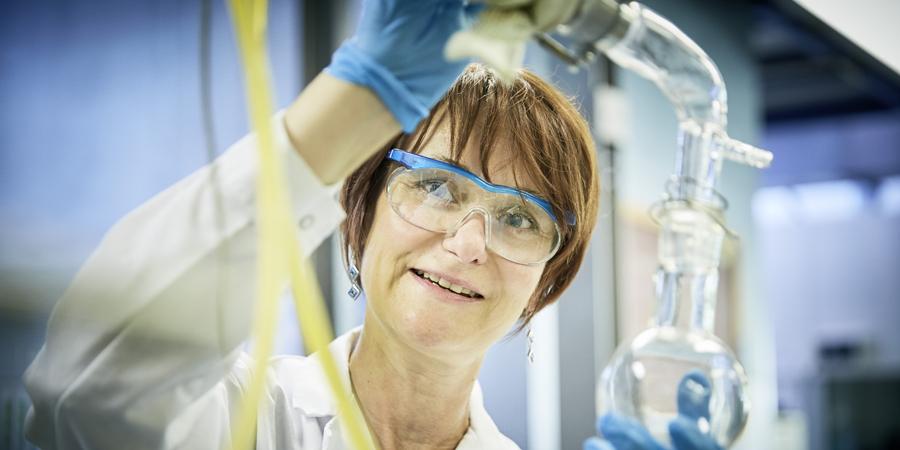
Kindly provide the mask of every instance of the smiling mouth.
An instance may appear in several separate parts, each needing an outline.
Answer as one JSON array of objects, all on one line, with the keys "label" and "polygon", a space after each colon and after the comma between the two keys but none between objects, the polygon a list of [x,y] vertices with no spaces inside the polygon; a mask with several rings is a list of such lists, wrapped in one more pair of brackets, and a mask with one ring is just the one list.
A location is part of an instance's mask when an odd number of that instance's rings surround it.
[{"label": "smiling mouth", "polygon": [[443,279],[436,275],[417,269],[411,269],[411,272],[420,278],[430,282],[434,285],[454,293],[461,296],[473,299],[483,299],[484,297],[478,293],[461,286],[453,284]]}]

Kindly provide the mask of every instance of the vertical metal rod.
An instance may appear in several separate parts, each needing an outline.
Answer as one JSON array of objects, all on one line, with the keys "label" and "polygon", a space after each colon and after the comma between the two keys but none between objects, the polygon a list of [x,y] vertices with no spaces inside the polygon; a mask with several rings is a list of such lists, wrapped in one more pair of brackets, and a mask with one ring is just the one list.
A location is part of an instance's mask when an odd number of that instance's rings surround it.
[{"label": "vertical metal rod", "polygon": [[[611,241],[610,247],[612,264],[611,269],[611,275],[612,309],[616,319],[613,322],[614,328],[613,332],[618,344],[619,330],[618,318],[619,302],[618,272],[617,268],[618,258],[618,245],[617,224],[618,220],[617,211],[616,168],[617,161],[616,156],[617,147],[614,143],[610,142],[604,145],[609,157],[609,174],[610,180],[608,184],[610,192],[609,196],[611,220],[609,224],[610,228],[609,234]],[[603,76],[601,82],[611,89],[617,87],[616,71],[616,66],[609,58],[604,55],[601,59],[603,70]]]},{"label": "vertical metal rod", "polygon": [[[300,2],[301,27],[298,36],[302,53],[302,85],[309,84],[330,62],[331,54],[336,46],[337,13],[340,1],[329,1],[305,0]],[[334,302],[346,299],[334,297],[333,292],[332,250],[334,246],[332,241],[335,237],[330,237],[311,254],[311,260],[319,281],[332,325],[336,330]]]}]

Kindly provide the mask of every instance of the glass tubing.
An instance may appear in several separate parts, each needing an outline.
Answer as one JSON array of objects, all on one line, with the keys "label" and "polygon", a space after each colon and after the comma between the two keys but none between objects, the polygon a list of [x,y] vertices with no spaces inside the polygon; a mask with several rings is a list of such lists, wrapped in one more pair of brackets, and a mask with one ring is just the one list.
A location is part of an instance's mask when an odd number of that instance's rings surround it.
[{"label": "glass tubing", "polygon": [[573,42],[574,50],[551,46],[550,50],[571,62],[591,61],[597,53],[603,52],[614,62],[654,82],[674,107],[679,123],[674,173],[666,184],[663,200],[651,209],[652,216],[660,223],[659,248],[660,269],[657,278],[657,296],[660,302],[657,318],[658,325],[675,325],[678,296],[692,301],[692,325],[710,332],[714,321],[718,269],[723,236],[730,233],[722,215],[728,203],[716,190],[723,159],[759,168],[767,167],[773,158],[770,152],[730,138],[727,134],[727,91],[720,72],[714,63],[702,49],[669,21],[637,2],[621,4],[613,0],[584,0],[572,19],[557,30]]}]

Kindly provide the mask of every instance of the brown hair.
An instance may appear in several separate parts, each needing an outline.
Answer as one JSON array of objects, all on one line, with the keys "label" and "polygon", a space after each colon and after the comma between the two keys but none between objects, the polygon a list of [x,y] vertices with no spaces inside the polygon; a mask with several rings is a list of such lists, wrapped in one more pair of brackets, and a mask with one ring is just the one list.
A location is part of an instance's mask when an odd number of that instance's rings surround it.
[{"label": "brown hair", "polygon": [[[563,242],[558,252],[547,263],[517,331],[522,329],[540,309],[554,302],[574,278],[583,260],[596,219],[598,208],[598,179],[593,142],[587,124],[571,102],[551,85],[527,70],[522,70],[511,84],[503,84],[489,68],[474,63],[467,68],[433,110],[431,115],[420,123],[414,133],[399,135],[351,174],[344,183],[341,193],[341,203],[348,216],[341,227],[344,261],[351,253],[355,259],[360,262],[373,219],[375,205],[384,188],[391,164],[384,161],[386,152],[395,147],[418,153],[425,139],[445,120],[449,121],[451,160],[458,161],[473,132],[478,130],[482,172],[489,181],[488,165],[495,143],[499,137],[507,138],[513,149],[513,176],[518,181],[517,171],[522,170],[533,182],[538,194],[549,201],[559,222]],[[574,216],[575,224],[571,226],[566,220],[567,214]]]}]

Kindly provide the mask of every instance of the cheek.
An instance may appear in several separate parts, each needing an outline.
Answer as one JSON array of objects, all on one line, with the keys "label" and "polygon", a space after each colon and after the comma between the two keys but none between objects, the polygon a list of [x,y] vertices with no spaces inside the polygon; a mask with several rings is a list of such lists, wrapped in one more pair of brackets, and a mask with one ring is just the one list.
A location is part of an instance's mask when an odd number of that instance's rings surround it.
[{"label": "cheek", "polygon": [[544,265],[536,266],[523,266],[503,261],[505,265],[499,272],[501,273],[504,293],[503,298],[504,309],[510,311],[509,313],[514,316],[513,323],[528,306],[529,301],[532,297],[543,273]]},{"label": "cheek", "polygon": [[417,251],[430,243],[434,238],[434,234],[410,225],[395,214],[387,203],[383,194],[376,206],[360,266],[363,287],[370,305],[376,308],[380,308],[382,302],[388,302],[391,298],[404,297],[396,290],[400,289],[401,280],[406,274],[412,256]]},{"label": "cheek", "polygon": [[[397,270],[395,266],[399,255],[403,254],[405,245],[409,242],[408,236],[402,236],[402,232],[391,219],[392,212],[385,203],[383,194],[375,207],[374,216],[365,245],[363,257],[360,267],[364,288],[369,297],[378,297],[396,275]],[[391,245],[392,241],[396,245]]]},{"label": "cheek", "polygon": [[506,335],[522,315],[534,293],[543,272],[543,266],[521,266],[504,260],[498,265],[497,276],[498,287],[502,288],[502,293],[490,306],[490,312],[482,317],[479,325],[480,341],[485,345],[490,346]]}]

